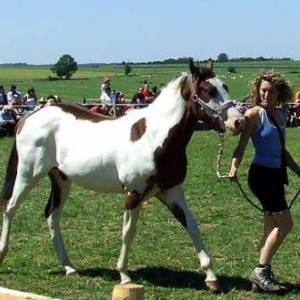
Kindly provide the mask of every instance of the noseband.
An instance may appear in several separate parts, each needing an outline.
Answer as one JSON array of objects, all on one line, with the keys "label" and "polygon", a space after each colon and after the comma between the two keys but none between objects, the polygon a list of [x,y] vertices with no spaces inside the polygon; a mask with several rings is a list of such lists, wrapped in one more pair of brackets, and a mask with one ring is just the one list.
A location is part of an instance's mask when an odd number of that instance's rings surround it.
[{"label": "noseband", "polygon": [[231,101],[226,102],[221,105],[220,107],[214,108],[210,106],[203,100],[198,96],[193,85],[192,76],[193,75],[189,75],[188,78],[189,83],[191,92],[192,93],[193,101],[196,105],[200,105],[206,112],[214,121],[222,122],[222,119],[221,115],[223,111],[224,110],[234,106],[236,105]]}]

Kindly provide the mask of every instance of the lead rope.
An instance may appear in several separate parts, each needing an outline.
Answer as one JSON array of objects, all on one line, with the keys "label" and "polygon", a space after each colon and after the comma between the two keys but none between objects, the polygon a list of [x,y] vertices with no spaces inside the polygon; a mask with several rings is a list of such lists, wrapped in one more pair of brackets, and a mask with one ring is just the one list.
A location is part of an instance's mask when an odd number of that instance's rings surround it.
[{"label": "lead rope", "polygon": [[[222,133],[218,132],[219,138],[219,147],[216,165],[216,169],[217,177],[222,179],[223,178],[228,178],[228,175],[221,175],[219,170],[221,165],[222,155],[224,150],[223,146],[224,142],[224,133]],[[240,191],[244,197],[247,201],[249,203],[255,208],[261,212],[263,212],[263,210],[258,206],[249,198],[238,180],[234,181],[236,182],[238,186]]]},{"label": "lead rope", "polygon": [[[222,133],[218,132],[219,138],[219,147],[216,165],[216,169],[217,177],[221,179],[224,178],[228,178],[228,175],[221,175],[219,169],[220,171],[221,162],[224,149],[223,147],[224,141],[224,133]],[[255,208],[261,212],[263,213],[264,212],[262,208],[257,205],[249,198],[238,180],[234,181],[236,182],[238,186],[240,191],[244,197],[247,201],[249,203]],[[291,209],[295,201],[299,195],[300,193],[300,189],[299,189],[294,196],[291,201],[288,207],[289,211]]]}]

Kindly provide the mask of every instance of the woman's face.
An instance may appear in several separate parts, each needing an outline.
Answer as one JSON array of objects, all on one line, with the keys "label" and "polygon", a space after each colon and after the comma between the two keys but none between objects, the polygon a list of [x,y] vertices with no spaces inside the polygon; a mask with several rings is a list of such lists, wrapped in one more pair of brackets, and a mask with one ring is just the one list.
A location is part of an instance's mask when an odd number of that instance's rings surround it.
[{"label": "woman's face", "polygon": [[271,107],[275,107],[278,101],[278,91],[277,87],[273,84],[267,81],[265,81],[263,80],[260,85],[259,91],[261,102],[262,105]]}]

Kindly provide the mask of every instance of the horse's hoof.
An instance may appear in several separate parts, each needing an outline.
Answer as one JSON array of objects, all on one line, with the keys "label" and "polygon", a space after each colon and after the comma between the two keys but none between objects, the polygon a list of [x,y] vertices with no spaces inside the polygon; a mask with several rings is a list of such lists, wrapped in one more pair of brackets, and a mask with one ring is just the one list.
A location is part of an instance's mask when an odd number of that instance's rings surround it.
[{"label": "horse's hoof", "polygon": [[75,270],[71,270],[73,271],[66,272],[66,276],[74,278],[72,277],[76,278],[74,277],[79,277],[79,275],[77,271]]},{"label": "horse's hoof", "polygon": [[219,284],[217,280],[215,281],[205,281],[207,288],[208,288],[212,291],[216,293],[223,293],[223,291]]},{"label": "horse's hoof", "polygon": [[125,279],[120,282],[120,286],[121,285],[131,284],[132,282],[133,281],[129,278],[127,279]]}]

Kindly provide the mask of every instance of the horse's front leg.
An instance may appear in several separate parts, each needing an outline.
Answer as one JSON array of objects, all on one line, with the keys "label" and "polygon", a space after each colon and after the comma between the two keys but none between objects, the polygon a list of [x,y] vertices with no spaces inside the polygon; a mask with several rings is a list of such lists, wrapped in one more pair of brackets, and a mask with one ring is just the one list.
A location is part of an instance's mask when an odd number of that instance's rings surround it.
[{"label": "horse's front leg", "polygon": [[138,205],[138,206],[133,209],[126,209],[124,212],[123,220],[122,239],[122,245],[120,254],[119,259],[117,264],[117,268],[120,274],[121,281],[121,285],[132,281],[128,274],[128,258],[130,247],[134,238],[136,231],[137,223],[139,215],[141,208],[141,204]]},{"label": "horse's front leg", "polygon": [[196,222],[191,213],[185,198],[184,192],[181,186],[177,186],[173,188],[158,195],[157,198],[163,202],[168,207],[175,217],[183,226],[187,231],[193,242],[197,252],[200,262],[201,268],[206,274],[206,280],[205,280],[207,287],[213,290],[218,291],[220,290],[217,278],[212,268],[212,263],[202,239],[201,233],[199,228]]},{"label": "horse's front leg", "polygon": [[71,185],[71,181],[63,176],[58,169],[53,169],[49,174],[51,181],[51,191],[48,203],[45,209],[45,214],[46,216],[50,234],[58,259],[64,267],[66,272],[66,275],[71,276],[76,276],[77,272],[75,267],[70,260],[66,251],[63,237],[61,232],[60,225],[61,216],[63,208],[69,194]]}]

